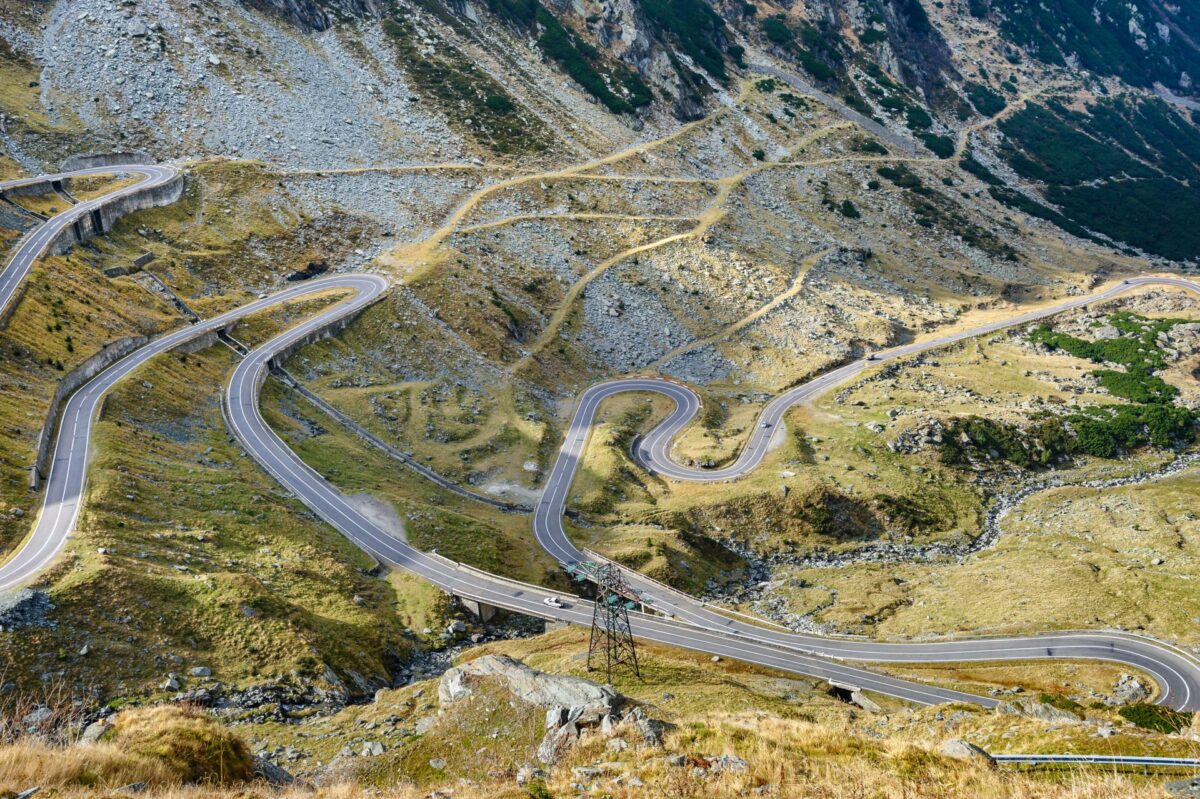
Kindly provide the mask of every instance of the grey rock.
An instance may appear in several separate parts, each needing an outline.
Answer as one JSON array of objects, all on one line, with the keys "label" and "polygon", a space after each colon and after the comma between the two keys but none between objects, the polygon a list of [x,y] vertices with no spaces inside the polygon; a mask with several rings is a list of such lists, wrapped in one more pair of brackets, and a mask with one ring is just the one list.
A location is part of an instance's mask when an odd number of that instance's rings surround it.
[{"label": "grey rock", "polygon": [[1200,778],[1192,778],[1190,779],[1167,782],[1164,787],[1168,794],[1174,797],[1181,797],[1181,799],[1200,799]]},{"label": "grey rock", "polygon": [[254,773],[260,778],[273,785],[291,785],[295,780],[292,774],[283,768],[262,756],[257,756],[254,763]]},{"label": "grey rock", "polygon": [[190,675],[194,677],[208,677],[212,675],[212,671],[209,667],[201,666],[190,668]]},{"label": "grey rock", "polygon": [[364,742],[361,748],[361,755],[365,757],[372,756],[378,756],[383,754],[385,750],[383,744],[377,741],[367,741],[369,742]]},{"label": "grey rock", "polygon": [[90,723],[84,730],[78,740],[79,744],[90,744],[98,742],[108,731],[112,729],[112,725],[106,720],[102,719]]},{"label": "grey rock", "polygon": [[1112,699],[1114,704],[1130,704],[1143,701],[1149,697],[1150,692],[1137,678],[1129,674],[1121,674],[1113,692]]},{"label": "grey rock", "polygon": [[955,759],[981,761],[991,764],[995,762],[987,752],[976,745],[961,739],[947,739],[939,748],[940,754]]},{"label": "grey rock", "polygon": [[36,728],[48,721],[53,717],[53,712],[49,707],[41,706],[23,716],[21,720],[23,725],[27,728]]},{"label": "grey rock", "polygon": [[52,628],[57,625],[47,617],[54,607],[45,591],[30,589],[24,589],[0,600],[0,629],[11,630],[27,627],[41,627]]},{"label": "grey rock", "polygon": [[578,736],[578,729],[573,723],[567,723],[562,726],[547,733],[539,744],[536,754],[538,761],[546,765],[553,765],[570,746]]},{"label": "grey rock", "polygon": [[619,695],[612,689],[581,678],[547,674],[533,669],[518,661],[504,655],[486,655],[462,666],[451,668],[444,673],[439,683],[438,692],[439,700],[444,706],[468,697],[472,692],[470,682],[474,679],[492,678],[501,681],[508,690],[524,701],[545,708],[565,707],[572,708],[591,706],[609,709],[619,705]]},{"label": "grey rock", "polygon": [[447,767],[447,762],[443,759],[439,758],[433,758],[428,761],[430,768],[437,770],[443,770]]},{"label": "grey rock", "polygon": [[748,768],[748,764],[745,760],[735,756],[729,755],[723,755],[708,759],[708,771],[713,774],[732,773],[745,773]]},{"label": "grey rock", "polygon": [[1053,722],[1081,723],[1079,716],[1069,711],[1061,709],[1045,703],[1032,701],[1027,701],[1020,704],[1026,716],[1044,721]]},{"label": "grey rock", "polygon": [[523,786],[535,781],[544,780],[547,776],[547,772],[543,769],[526,764],[521,766],[518,770],[516,776],[516,781],[519,786]]}]

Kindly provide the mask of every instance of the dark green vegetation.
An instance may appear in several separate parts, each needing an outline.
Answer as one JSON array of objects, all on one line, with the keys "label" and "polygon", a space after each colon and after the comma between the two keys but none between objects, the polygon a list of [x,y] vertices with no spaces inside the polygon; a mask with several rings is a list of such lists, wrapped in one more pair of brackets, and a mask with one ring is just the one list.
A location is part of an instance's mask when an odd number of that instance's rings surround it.
[{"label": "dark green vegetation", "polygon": [[1064,216],[1058,211],[1023,194],[1006,186],[1002,180],[976,159],[972,153],[968,152],[960,159],[959,166],[988,185],[988,192],[991,197],[1005,206],[1018,210],[1032,217],[1044,220],[1056,225],[1067,232],[1078,237],[1106,245],[1107,241]]},{"label": "dark green vegetation", "polygon": [[450,119],[471,120],[471,124],[464,123],[465,131],[469,136],[499,155],[518,155],[544,152],[550,147],[551,134],[537,118],[521,111],[503,86],[445,41],[439,41],[435,55],[423,55],[411,23],[399,16],[384,19],[383,26],[397,50],[403,67],[412,80],[412,85],[425,101],[440,106],[447,111]]},{"label": "dark green vegetation", "polygon": [[[642,0],[641,7],[657,38],[674,40],[682,51],[713,76],[724,82],[728,77],[722,51],[727,35],[724,20],[703,0]],[[740,52],[733,54],[740,58]]]},{"label": "dark green vegetation", "polygon": [[[652,101],[651,91],[635,72],[623,64],[608,63],[597,49],[568,29],[537,0],[489,0],[490,9],[524,31],[540,31],[536,42],[543,52],[561,66],[566,73],[613,113],[630,113]],[[613,87],[620,86],[620,95]]]},{"label": "dark green vegetation", "polygon": [[1141,703],[1120,708],[1118,712],[1123,717],[1137,726],[1146,729],[1167,734],[1177,733],[1187,729],[1191,724],[1193,713],[1180,711],[1157,705]]},{"label": "dark green vegetation", "polygon": [[1089,341],[1054,331],[1048,324],[1042,324],[1030,334],[1031,340],[1093,362],[1121,365],[1125,370],[1101,369],[1092,372],[1109,393],[1133,403],[1092,407],[1062,416],[1046,412],[1036,417],[1028,428],[976,417],[955,420],[945,432],[941,458],[948,464],[965,465],[982,460],[1004,461],[1027,469],[1052,466],[1078,454],[1112,459],[1146,445],[1168,448],[1189,444],[1195,439],[1196,413],[1173,404],[1178,390],[1152,372],[1166,364],[1156,336],[1187,319],[1148,319],[1125,311],[1110,315],[1108,322],[1121,333],[1119,337]]},{"label": "dark green vegetation", "polygon": [[1061,209],[1061,213],[1022,202],[1015,194],[998,188],[991,193],[1000,201],[1057,224],[1078,236],[1086,228],[1176,261],[1200,256],[1200,229],[1192,221],[1200,217],[1200,194],[1195,188],[1200,178],[1200,131],[1160,100],[1103,100],[1082,113],[1057,104],[1032,105],[999,124],[1007,139],[1001,154],[1021,177],[1041,184],[1047,200]]},{"label": "dark green vegetation", "polygon": [[[1166,3],[1155,0],[1060,0],[1050,3],[1030,3],[1025,0],[970,0],[969,11],[978,18],[991,18],[998,22],[1001,35],[1039,60],[1052,64],[1064,65],[1069,57],[1074,57],[1082,67],[1102,75],[1114,75],[1133,85],[1149,86],[1156,81],[1172,87],[1179,87],[1181,71],[1196,76],[1200,71],[1200,52],[1193,43],[1200,39],[1200,8],[1193,3]],[[1166,39],[1157,32],[1159,23],[1174,29]]]},{"label": "dark green vegetation", "polygon": [[974,416],[954,420],[944,432],[941,455],[943,462],[964,467],[978,460],[995,460],[1008,462],[1024,468],[1036,468],[1049,466],[1065,458],[1070,452],[1069,437],[1059,419],[1046,415],[1025,429],[1002,422]]},{"label": "dark green vegetation", "polygon": [[1128,312],[1120,312],[1109,316],[1109,323],[1121,333],[1120,337],[1090,341],[1055,332],[1048,324],[1041,324],[1030,336],[1032,341],[1099,363],[1119,364],[1125,367],[1124,372],[1107,369],[1094,372],[1103,386],[1116,396],[1142,403],[1152,402],[1159,403],[1171,401],[1179,391],[1152,373],[1165,365],[1165,360],[1155,338],[1186,319],[1147,319]]},{"label": "dark green vegetation", "polygon": [[1004,96],[982,84],[968,82],[963,85],[967,95],[971,103],[979,113],[985,116],[994,116],[1004,110],[1007,104]]},{"label": "dark green vegetation", "polygon": [[950,137],[929,133],[924,133],[919,136],[928,149],[940,158],[946,159],[952,157],[955,151],[954,141]]},{"label": "dark green vegetation", "polygon": [[763,19],[762,30],[768,40],[793,56],[801,67],[819,81],[828,82],[835,80],[843,59],[835,44],[841,40],[835,35],[827,35],[811,25],[805,24],[797,31],[790,26],[781,14]]},{"label": "dark green vegetation", "polygon": [[877,168],[877,173],[903,190],[904,200],[913,212],[917,223],[924,227],[938,227],[960,236],[967,243],[991,255],[1014,261],[1018,260],[1018,255],[1014,249],[989,231],[971,222],[951,199],[924,184],[920,177],[907,168],[904,164]]},{"label": "dark green vegetation", "polygon": [[[874,97],[885,113],[902,119],[907,128],[921,139],[936,154],[944,158],[952,154],[955,148],[952,139],[930,132],[934,122],[933,118],[918,101],[908,87],[894,81],[874,62],[870,62],[863,68],[867,79],[863,81],[862,85],[866,92]],[[860,111],[870,114],[869,107],[864,104]]]}]

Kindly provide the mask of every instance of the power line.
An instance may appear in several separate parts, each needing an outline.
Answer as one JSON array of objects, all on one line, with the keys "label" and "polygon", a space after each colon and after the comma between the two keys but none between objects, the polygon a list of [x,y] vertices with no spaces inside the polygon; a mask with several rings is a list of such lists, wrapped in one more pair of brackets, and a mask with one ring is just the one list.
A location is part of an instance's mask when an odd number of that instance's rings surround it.
[{"label": "power line", "polygon": [[606,682],[611,684],[614,669],[623,665],[632,669],[634,675],[640,679],[640,671],[628,613],[641,601],[637,593],[626,584],[621,570],[616,564],[606,563],[598,564],[588,561],[567,568],[577,581],[589,580],[595,584],[596,592],[589,642],[587,665],[589,671],[603,669],[606,675]]}]

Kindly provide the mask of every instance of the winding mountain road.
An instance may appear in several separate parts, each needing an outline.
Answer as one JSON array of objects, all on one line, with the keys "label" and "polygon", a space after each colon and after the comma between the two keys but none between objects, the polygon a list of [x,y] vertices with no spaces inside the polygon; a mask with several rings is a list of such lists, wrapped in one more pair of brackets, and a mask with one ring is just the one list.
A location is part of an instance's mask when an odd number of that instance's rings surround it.
[{"label": "winding mountain road", "polygon": [[76,204],[57,214],[35,229],[21,241],[0,275],[0,319],[5,313],[33,265],[66,228],[107,204],[119,198],[136,194],[168,183],[179,175],[179,169],[170,165],[142,164],[124,164],[99,167],[0,182],[0,194],[22,187],[91,176],[108,175],[138,175],[139,180],[107,194]]},{"label": "winding mountain road", "polygon": [[[216,317],[159,337],[106,369],[72,395],[64,410],[43,504],[31,535],[0,568],[0,590],[10,590],[33,579],[52,562],[73,530],[83,497],[92,427],[105,393],[153,357],[271,306],[335,290],[351,295],[250,351],[233,371],[222,403],[227,423],[248,454],[315,513],[378,559],[414,572],[454,595],[542,618],[583,625],[591,622],[591,603],[571,596],[560,609],[544,605],[546,590],[475,570],[415,549],[365,518],[341,492],[307,465],[266,424],[259,409],[260,391],[272,364],[300,344],[379,299],[389,287],[386,278],[368,274],[337,274],[295,286]],[[920,704],[963,702],[992,707],[995,699],[894,678],[843,662],[932,662],[1011,659],[1084,658],[1117,661],[1148,672],[1159,685],[1159,702],[1183,709],[1200,708],[1200,663],[1182,650],[1147,638],[1118,632],[1053,633],[1039,636],[896,643],[794,634],[733,619],[710,610],[699,601],[630,572],[630,578],[654,597],[649,606],[671,616],[631,613],[634,634],[644,639],[846,684]],[[700,401],[688,388],[662,380],[634,378],[601,384],[584,392],[533,519],[538,542],[565,564],[586,559],[567,537],[561,522],[567,496],[598,407],[605,398],[624,391],[658,391],[675,399],[678,408],[643,443],[638,456],[651,468],[675,479],[731,479],[752,470],[761,460],[784,412],[792,405],[857,374],[870,365],[1113,296],[1136,285],[1165,284],[1200,291],[1200,286],[1176,278],[1143,278],[1054,308],[884,352],[871,361],[858,361],[784,393],[762,412],[772,428],[758,428],[733,466],[707,473],[681,466],[670,459],[669,441],[695,415]]]},{"label": "winding mountain road", "polygon": [[[737,458],[727,467],[709,470],[682,465],[671,457],[671,443],[698,413],[701,403],[695,392],[680,384],[656,378],[627,378],[594,385],[583,391],[559,454],[548,476],[545,489],[534,510],[533,525],[538,543],[559,561],[569,565],[591,558],[572,543],[563,525],[568,493],[577,471],[599,406],[606,399],[628,391],[655,392],[675,401],[675,409],[637,444],[634,455],[646,468],[669,479],[708,482],[732,480],[750,473],[763,461],[788,409],[859,375],[869,367],[1017,325],[1030,323],[1071,309],[1112,298],[1140,286],[1165,285],[1200,293],[1200,284],[1177,277],[1133,278],[1095,294],[1077,297],[1057,305],[891,349],[845,365],[782,393],[765,407]],[[711,609],[701,601],[657,583],[632,570],[625,570],[628,582],[654,599],[649,606],[695,627],[802,652],[852,660],[882,663],[1023,660],[1060,658],[1113,660],[1147,671],[1160,686],[1158,702],[1182,709],[1200,709],[1200,661],[1177,647],[1142,636],[1118,631],[1070,631],[1018,637],[962,638],[924,642],[885,643],[852,638],[785,632],[734,618]],[[996,701],[975,697],[974,703],[994,705]]]}]

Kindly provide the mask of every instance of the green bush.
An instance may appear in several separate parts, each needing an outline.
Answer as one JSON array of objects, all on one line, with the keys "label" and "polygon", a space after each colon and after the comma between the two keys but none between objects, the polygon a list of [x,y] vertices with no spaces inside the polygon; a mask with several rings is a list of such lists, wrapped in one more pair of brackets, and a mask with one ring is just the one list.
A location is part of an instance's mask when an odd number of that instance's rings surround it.
[{"label": "green bush", "polygon": [[771,42],[778,45],[785,46],[791,44],[794,39],[794,34],[781,15],[768,17],[763,19],[761,25],[764,33]]},{"label": "green bush", "polygon": [[971,103],[981,115],[992,117],[1004,110],[1007,105],[1004,97],[987,86],[982,84],[969,82],[964,85],[967,96]]},{"label": "green bush", "polygon": [[920,138],[927,148],[940,158],[949,158],[955,153],[955,143],[950,137],[929,133],[923,133]]},{"label": "green bush", "polygon": [[856,151],[873,154],[887,155],[889,151],[884,145],[873,139],[862,138],[855,142],[853,146]]},{"label": "green bush", "polygon": [[1166,734],[1178,733],[1190,726],[1193,714],[1153,704],[1140,703],[1120,708],[1118,712],[1122,717],[1139,727]]}]

